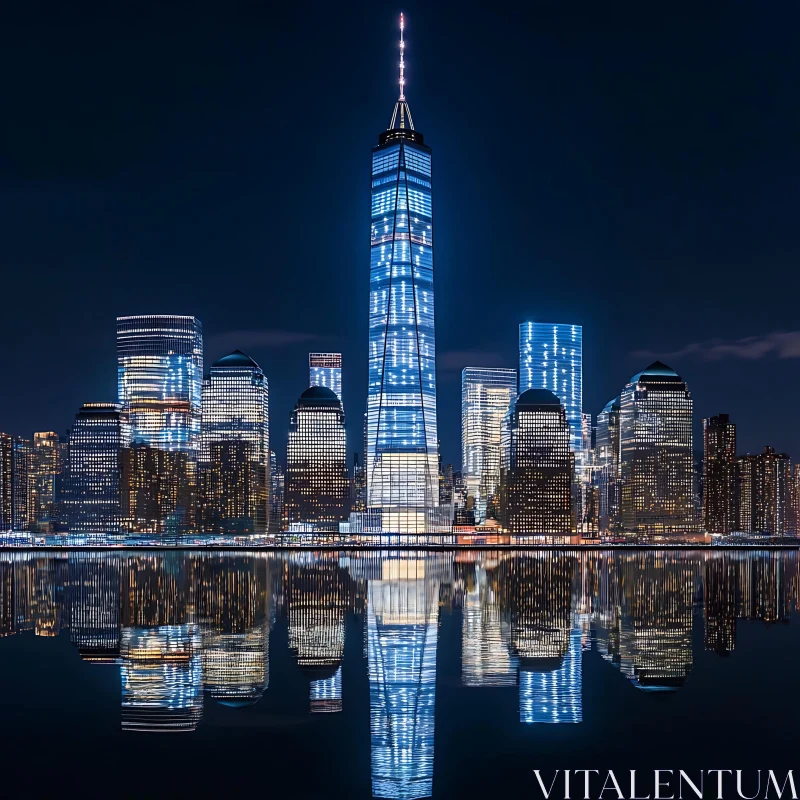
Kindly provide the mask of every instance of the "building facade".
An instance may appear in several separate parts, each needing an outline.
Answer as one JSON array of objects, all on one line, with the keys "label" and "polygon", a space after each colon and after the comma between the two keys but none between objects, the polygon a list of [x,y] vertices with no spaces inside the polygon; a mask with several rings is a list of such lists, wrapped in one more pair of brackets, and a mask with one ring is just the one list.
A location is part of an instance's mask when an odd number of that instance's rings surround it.
[{"label": "building facade", "polygon": [[69,463],[69,486],[67,502],[69,527],[71,531],[97,533],[119,533],[122,521],[121,491],[122,485],[123,458],[130,439],[130,432],[126,416],[120,404],[108,403],[86,403],[78,411],[70,434]]},{"label": "building facade", "polygon": [[727,414],[720,414],[703,420],[704,448],[703,493],[703,522],[705,530],[710,533],[725,535],[732,533],[737,527],[736,492],[736,427]]},{"label": "building facade", "polygon": [[[432,154],[422,135],[414,126],[404,92],[402,73],[399,94],[388,129],[381,134],[372,154],[369,337],[368,425],[366,460],[368,507],[381,510],[383,529],[390,532],[426,532],[432,509],[438,508],[438,450],[434,318],[432,183]],[[401,41],[401,74],[403,66]]]},{"label": "building facade", "polygon": [[324,387],[310,387],[299,398],[291,417],[287,450],[285,501],[287,519],[290,526],[304,524],[311,526],[315,530],[338,530],[338,524],[346,518],[348,511],[349,483],[347,475],[345,427],[341,402],[332,390]]},{"label": "building facade", "polygon": [[342,402],[342,353],[309,353],[309,386],[319,386],[330,388]]},{"label": "building facade", "polygon": [[[462,471],[467,488],[468,496],[472,496],[476,523],[485,520],[487,515],[496,516],[497,495],[500,479],[501,443],[503,421],[516,395],[517,373],[515,369],[465,367],[462,373]],[[452,466],[450,470],[451,501],[452,503]]]},{"label": "building facade", "polygon": [[62,471],[60,437],[56,432],[35,432],[33,439],[32,469],[33,475],[32,501],[34,516],[33,524],[37,531],[44,532],[52,530],[58,520],[58,493],[59,477]]},{"label": "building facade", "polygon": [[622,522],[626,531],[647,534],[686,533],[695,529],[694,475],[692,440],[693,402],[686,384],[674,370],[657,360],[646,369],[632,377],[620,396],[620,453]]},{"label": "building facade", "polygon": [[508,414],[504,423],[500,497],[500,514],[503,527],[511,533],[521,535],[569,535],[573,528],[571,499],[574,474],[574,455],[570,449],[570,430],[565,411],[558,397],[552,391],[541,389],[529,389],[521,394]]},{"label": "building facade", "polygon": [[33,526],[36,517],[35,506],[33,459],[33,444],[31,440],[21,437],[14,437],[12,444],[12,525],[14,531],[29,531]]},{"label": "building facade", "polygon": [[609,401],[597,417],[596,436],[594,452],[595,468],[595,482],[597,487],[598,513],[598,526],[601,533],[612,531],[619,521],[620,509],[620,408],[619,397]]},{"label": "building facade", "polygon": [[238,350],[214,363],[204,381],[200,457],[200,525],[206,532],[249,534],[266,534],[269,518],[269,452],[268,384],[263,372],[255,361]]},{"label": "building facade", "polygon": [[13,437],[5,433],[0,433],[0,532],[8,532],[12,530],[13,524]]},{"label": "building facade", "polygon": [[[200,440],[203,366],[202,326],[195,317],[170,315],[143,315],[117,318],[118,399],[129,422],[132,448],[129,461],[128,528],[137,531],[162,532],[165,524],[187,529],[195,524],[197,458]],[[166,505],[152,505],[163,501]]]},{"label": "building facade", "polygon": [[791,488],[791,463],[788,455],[778,453],[771,447],[765,447],[761,454],[740,456],[737,460],[738,510],[738,531],[751,534],[782,536],[789,533]]}]

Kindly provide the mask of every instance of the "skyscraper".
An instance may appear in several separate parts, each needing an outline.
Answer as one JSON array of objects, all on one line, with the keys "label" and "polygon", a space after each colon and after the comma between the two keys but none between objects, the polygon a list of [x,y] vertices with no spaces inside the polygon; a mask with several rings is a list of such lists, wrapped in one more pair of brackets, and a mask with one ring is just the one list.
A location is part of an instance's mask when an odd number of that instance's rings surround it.
[{"label": "skyscraper", "polygon": [[269,512],[269,479],[268,384],[263,372],[254,360],[237,350],[214,363],[203,383],[202,424],[200,453],[201,485],[201,516],[204,529],[222,532],[266,534]]},{"label": "skyscraper", "polygon": [[372,184],[369,337],[368,428],[366,461],[369,507],[382,509],[383,530],[391,532],[426,532],[431,509],[438,506],[438,436],[437,431],[434,318],[431,153],[420,132],[415,129],[405,95],[403,21],[401,15],[400,68],[400,91],[388,129],[381,134],[372,155]]},{"label": "skyscraper", "polygon": [[13,472],[13,437],[5,433],[0,433],[0,532],[12,531],[13,517],[12,482]]},{"label": "skyscraper", "polygon": [[127,419],[119,404],[107,403],[86,403],[77,413],[70,437],[69,464],[68,518],[70,529],[77,532],[119,533],[121,521],[121,499],[122,459],[130,437]]},{"label": "skyscraper", "polygon": [[135,530],[162,531],[165,525],[190,526],[194,523],[197,453],[200,441],[203,362],[202,326],[194,316],[144,315],[117,317],[118,399],[129,421],[131,434],[130,517],[125,526]]},{"label": "skyscraper", "polygon": [[598,490],[598,518],[600,532],[604,533],[612,529],[619,520],[620,503],[619,480],[619,422],[620,412],[619,397],[609,401],[597,417],[595,452],[595,479]]},{"label": "skyscraper", "polygon": [[623,525],[627,531],[647,534],[684,533],[694,529],[694,496],[692,430],[693,402],[686,384],[674,370],[657,361],[632,377],[620,396],[620,442],[622,506]]},{"label": "skyscraper", "polygon": [[706,532],[727,535],[736,530],[736,427],[727,414],[722,414],[703,420],[704,446],[703,521]]},{"label": "skyscraper", "polygon": [[737,460],[738,482],[739,530],[745,533],[776,535],[786,535],[789,513],[790,487],[791,476],[789,455],[776,453],[773,447],[765,447],[761,454],[740,456]]},{"label": "skyscraper", "polygon": [[30,530],[35,517],[34,500],[34,479],[32,467],[33,455],[33,446],[31,440],[20,437],[14,437],[12,444],[12,514],[13,530],[18,531],[26,531]]},{"label": "skyscraper", "polygon": [[582,412],[582,326],[570,324],[526,322],[519,325],[519,350],[520,354],[519,385],[520,394],[531,388],[549,390],[557,396],[564,407],[570,430],[570,449],[574,455],[574,481],[571,491],[576,527],[581,533],[589,533],[595,526],[591,518],[590,498],[591,490],[591,419],[586,420]]},{"label": "skyscraper", "polygon": [[500,470],[502,423],[516,395],[517,372],[513,369],[465,367],[462,372],[462,472],[466,483],[468,495],[474,499],[475,522],[483,521],[487,514],[487,508],[496,505],[496,495],[500,480]]},{"label": "skyscraper", "polygon": [[49,531],[57,520],[57,481],[62,469],[61,460],[61,446],[59,434],[53,432],[35,432],[33,440],[32,475],[33,483],[33,521],[36,528],[40,531]]},{"label": "skyscraper", "polygon": [[349,490],[346,463],[346,442],[342,404],[332,390],[324,387],[311,387],[302,393],[292,413],[288,437],[285,504],[289,523],[308,523],[318,530],[338,530],[338,523],[346,519]]},{"label": "skyscraper", "polygon": [[554,393],[564,406],[570,429],[570,449],[577,455],[583,451],[582,410],[582,325],[526,322],[519,325],[519,348],[520,352],[519,389],[520,394],[530,389],[545,389]]},{"label": "skyscraper", "polygon": [[319,386],[330,388],[342,402],[342,353],[309,353],[309,386]]},{"label": "skyscraper", "polygon": [[573,481],[574,457],[569,448],[570,431],[563,405],[552,391],[541,389],[530,389],[520,394],[504,422],[500,496],[501,518],[504,527],[513,534],[547,535],[570,535],[572,528],[571,501],[571,488]]}]

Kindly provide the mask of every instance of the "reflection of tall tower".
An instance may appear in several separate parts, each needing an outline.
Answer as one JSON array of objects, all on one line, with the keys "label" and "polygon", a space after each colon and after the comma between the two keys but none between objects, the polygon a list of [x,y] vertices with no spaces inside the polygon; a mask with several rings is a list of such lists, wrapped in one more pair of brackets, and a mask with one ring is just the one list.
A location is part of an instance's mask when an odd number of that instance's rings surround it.
[{"label": "reflection of tall tower", "polygon": [[382,133],[372,155],[372,183],[368,419],[366,464],[369,506],[383,509],[383,530],[395,532],[426,532],[426,511],[438,505],[438,443],[436,409],[431,168],[431,151],[414,126],[404,92],[404,65],[403,18],[401,14],[400,92],[388,130]]},{"label": "reflection of tall tower", "polygon": [[412,555],[383,554],[378,567],[380,577],[369,581],[367,617],[370,700],[372,785],[374,798],[422,798],[432,795],[438,606],[441,565],[436,557],[414,559]]},{"label": "reflection of tall tower", "polygon": [[68,572],[72,595],[70,606],[70,641],[77,647],[82,658],[88,661],[114,664],[120,653],[120,558],[117,554],[95,553],[78,553],[70,552],[68,563]]},{"label": "reflection of tall tower", "polygon": [[713,651],[722,656],[727,656],[734,650],[736,635],[736,615],[738,604],[737,600],[739,579],[739,563],[736,555],[720,554],[722,555],[707,555],[705,563],[704,599],[705,623],[705,649]]},{"label": "reflection of tall tower", "polygon": [[520,721],[524,723],[582,723],[582,660],[581,631],[576,628],[569,633],[569,649],[558,666],[549,670],[539,671],[535,661],[526,661],[520,672]]},{"label": "reflection of tall tower", "polygon": [[14,571],[13,564],[8,560],[0,561],[0,637],[8,636],[14,633],[14,613],[13,609],[14,591]]},{"label": "reflection of tall tower", "polygon": [[341,666],[344,654],[345,616],[350,605],[349,576],[338,564],[338,554],[324,553],[309,561],[301,555],[290,557],[286,567],[285,587],[289,624],[289,647],[296,656],[298,665],[311,678],[310,697],[312,711],[341,711]]},{"label": "reflection of tall tower", "polygon": [[199,632],[196,625],[167,625],[154,628],[123,628],[121,637],[122,731],[157,732],[186,732],[195,730],[202,716],[202,679]]},{"label": "reflection of tall tower", "polygon": [[267,580],[268,561],[247,556],[216,558],[212,556],[198,560],[199,579],[198,613],[202,640],[201,658],[204,688],[221,703],[230,706],[245,706],[255,704],[262,696],[269,683],[269,622]]},{"label": "reflection of tall tower", "polygon": [[464,595],[462,614],[462,683],[466,686],[479,687],[516,685],[519,664],[516,654],[511,651],[511,629],[507,620],[501,616],[495,572],[491,577],[483,566],[477,566],[472,580]]}]

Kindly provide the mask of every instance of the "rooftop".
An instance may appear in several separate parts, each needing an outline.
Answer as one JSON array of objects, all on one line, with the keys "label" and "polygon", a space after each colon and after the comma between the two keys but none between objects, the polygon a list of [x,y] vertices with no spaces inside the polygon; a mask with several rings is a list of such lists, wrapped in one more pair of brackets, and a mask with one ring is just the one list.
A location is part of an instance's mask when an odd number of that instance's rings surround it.
[{"label": "rooftop", "polygon": [[212,366],[215,367],[242,367],[259,368],[259,365],[251,358],[237,349],[232,353],[217,360]]}]

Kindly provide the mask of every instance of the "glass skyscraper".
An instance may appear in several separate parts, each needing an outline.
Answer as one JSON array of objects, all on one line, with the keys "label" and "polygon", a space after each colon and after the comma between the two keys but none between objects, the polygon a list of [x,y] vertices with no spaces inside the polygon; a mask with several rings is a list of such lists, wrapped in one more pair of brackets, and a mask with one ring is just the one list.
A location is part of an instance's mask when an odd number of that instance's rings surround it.
[{"label": "glass skyscraper", "polygon": [[583,451],[582,412],[582,325],[529,322],[519,325],[520,370],[519,377],[519,394],[531,389],[546,389],[553,392],[559,399],[564,407],[570,428],[570,449],[577,455]]},{"label": "glass skyscraper", "polygon": [[71,531],[103,533],[119,533],[121,521],[122,461],[130,436],[127,420],[119,404],[107,403],[86,403],[78,411],[70,435],[69,460],[68,519]]},{"label": "glass skyscraper", "polygon": [[310,387],[300,396],[291,416],[287,452],[285,501],[288,523],[307,523],[317,530],[338,530],[338,523],[345,519],[349,494],[349,482],[347,476],[345,427],[341,402],[332,390],[324,387]]},{"label": "glass skyscraper", "polygon": [[202,430],[200,452],[201,476],[201,513],[205,526],[221,532],[265,533],[268,525],[269,499],[269,478],[268,383],[261,368],[248,356],[238,350],[214,362],[203,384]]},{"label": "glass skyscraper", "polygon": [[620,499],[619,484],[619,424],[620,412],[619,397],[609,401],[597,417],[595,452],[595,480],[598,492],[598,518],[599,530],[604,533],[612,529],[619,520],[619,503]]},{"label": "glass skyscraper", "polygon": [[201,402],[203,366],[202,325],[192,316],[149,315],[117,317],[118,399],[130,420],[132,442],[171,451],[195,451],[199,443],[201,419]]},{"label": "glass skyscraper", "polygon": [[438,506],[438,437],[437,430],[434,320],[431,152],[420,132],[415,129],[404,93],[402,23],[401,17],[401,67],[400,92],[388,129],[381,134],[372,156],[368,419],[366,466],[369,507],[382,509],[382,529],[389,532],[426,532],[431,509]]},{"label": "glass skyscraper", "polygon": [[685,533],[695,528],[694,475],[692,436],[693,401],[686,384],[674,370],[657,361],[632,377],[620,395],[620,453],[622,521],[626,531],[651,534]]},{"label": "glass skyscraper", "polygon": [[309,386],[319,386],[330,388],[342,402],[342,353],[309,353]]},{"label": "glass skyscraper", "polygon": [[516,395],[517,371],[513,369],[465,367],[462,373],[462,471],[469,496],[473,497],[476,523],[482,521],[487,517],[487,508],[495,502],[500,479],[501,443],[502,423]]}]

